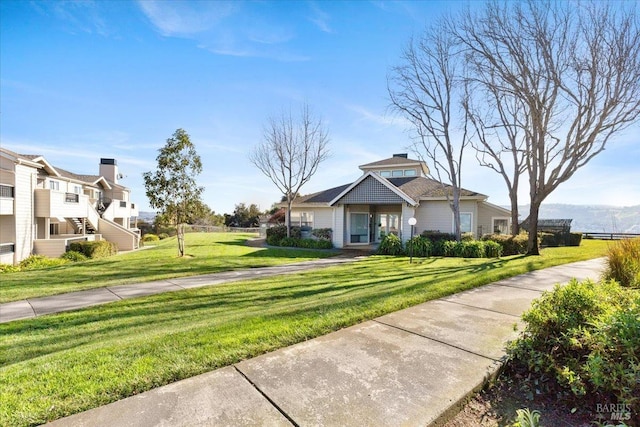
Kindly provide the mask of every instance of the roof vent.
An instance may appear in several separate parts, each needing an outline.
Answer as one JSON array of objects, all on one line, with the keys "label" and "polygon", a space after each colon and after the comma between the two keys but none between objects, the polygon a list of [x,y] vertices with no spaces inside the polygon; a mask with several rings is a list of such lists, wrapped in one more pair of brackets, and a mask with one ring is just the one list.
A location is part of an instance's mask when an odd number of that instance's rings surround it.
[{"label": "roof vent", "polygon": [[393,154],[394,159],[396,157],[403,158],[407,159],[408,158],[408,154],[406,153],[396,153],[398,154]]}]

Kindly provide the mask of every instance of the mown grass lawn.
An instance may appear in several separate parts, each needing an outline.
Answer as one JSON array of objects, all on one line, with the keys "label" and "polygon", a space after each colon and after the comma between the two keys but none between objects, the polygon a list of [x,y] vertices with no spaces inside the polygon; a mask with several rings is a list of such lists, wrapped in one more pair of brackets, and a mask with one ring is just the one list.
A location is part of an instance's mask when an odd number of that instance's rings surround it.
[{"label": "mown grass lawn", "polygon": [[182,258],[177,256],[177,243],[175,238],[167,239],[143,250],[106,258],[77,263],[67,264],[59,267],[13,273],[4,273],[0,275],[0,303],[36,297],[109,286],[212,273],[243,268],[265,267],[332,256],[335,252],[279,248],[258,248],[245,246],[245,241],[256,235],[233,233],[187,233],[186,238],[186,256]]},{"label": "mown grass lawn", "polygon": [[195,375],[376,317],[383,314],[518,274],[549,266],[602,256],[607,248],[604,242],[586,241],[582,247],[545,249],[540,257],[519,256],[495,259],[414,258],[414,263],[409,265],[408,258],[372,257],[349,264],[298,274],[169,293],[114,303],[97,307],[0,325],[0,425],[35,425],[111,402],[168,383]]}]

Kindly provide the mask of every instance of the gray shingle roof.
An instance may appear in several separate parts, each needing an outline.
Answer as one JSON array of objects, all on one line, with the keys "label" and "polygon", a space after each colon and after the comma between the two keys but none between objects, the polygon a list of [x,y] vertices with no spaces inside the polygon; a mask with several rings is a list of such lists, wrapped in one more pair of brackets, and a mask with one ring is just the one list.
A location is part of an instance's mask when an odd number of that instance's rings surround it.
[{"label": "gray shingle roof", "polygon": [[366,164],[360,166],[360,168],[369,168],[390,166],[405,165],[420,165],[423,163],[420,161],[403,157],[392,157],[387,159],[386,159]]},{"label": "gray shingle roof", "polygon": [[[452,194],[451,186],[447,185],[443,187],[441,183],[435,180],[423,177],[404,177],[402,178],[388,178],[387,181],[399,189],[412,199],[418,201],[422,198],[445,198],[445,190]],[[294,205],[303,204],[317,203],[321,204],[328,203],[333,200],[341,193],[348,188],[351,184],[348,184],[299,197],[294,201]],[[485,195],[465,189],[461,189],[461,197],[486,197]]]}]

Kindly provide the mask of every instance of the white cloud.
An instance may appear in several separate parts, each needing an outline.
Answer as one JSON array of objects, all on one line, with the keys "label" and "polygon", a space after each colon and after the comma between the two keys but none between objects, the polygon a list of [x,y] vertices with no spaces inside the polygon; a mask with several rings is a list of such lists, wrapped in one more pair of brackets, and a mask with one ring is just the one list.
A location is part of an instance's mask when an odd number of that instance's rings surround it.
[{"label": "white cloud", "polygon": [[187,36],[206,31],[212,28],[223,19],[231,15],[235,10],[234,3],[221,1],[211,2],[200,2],[144,0],[138,2],[139,7],[155,27],[165,36]]},{"label": "white cloud", "polygon": [[313,23],[323,32],[328,33],[332,33],[333,31],[329,24],[330,15],[322,10],[320,8],[316,3],[310,3],[310,7],[313,14],[309,19]]}]

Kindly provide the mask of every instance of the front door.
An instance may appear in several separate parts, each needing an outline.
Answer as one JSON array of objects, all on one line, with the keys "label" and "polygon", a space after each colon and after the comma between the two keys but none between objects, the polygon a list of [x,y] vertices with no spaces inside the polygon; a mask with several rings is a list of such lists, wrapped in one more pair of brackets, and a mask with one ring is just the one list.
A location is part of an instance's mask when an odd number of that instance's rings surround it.
[{"label": "front door", "polygon": [[369,213],[350,213],[350,243],[353,244],[361,243],[365,244],[369,243]]},{"label": "front door", "polygon": [[400,215],[398,214],[386,213],[382,213],[377,215],[378,232],[377,231],[376,241],[381,241],[386,236],[390,234],[399,235],[399,227]]}]

